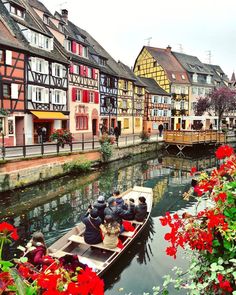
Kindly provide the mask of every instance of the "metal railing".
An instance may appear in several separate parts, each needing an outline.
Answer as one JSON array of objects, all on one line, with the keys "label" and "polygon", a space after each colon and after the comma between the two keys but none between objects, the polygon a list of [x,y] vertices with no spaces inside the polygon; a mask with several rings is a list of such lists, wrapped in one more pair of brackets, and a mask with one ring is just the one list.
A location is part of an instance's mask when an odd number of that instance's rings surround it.
[{"label": "metal railing", "polygon": [[[76,152],[94,150],[99,150],[100,146],[99,137],[97,136],[85,134],[81,134],[79,138],[75,140],[73,140],[71,144],[65,144],[63,147],[59,144],[55,142],[45,142],[41,139],[41,143],[35,144],[25,144],[25,136],[23,133],[23,145],[11,146],[6,145],[6,141],[3,133],[1,136],[0,156],[2,160],[8,159],[21,158],[34,157],[46,155],[59,155],[59,154]],[[140,143],[141,141],[139,135],[135,134],[125,135],[119,137],[115,144],[118,147],[126,146]],[[160,141],[163,139],[155,135],[150,136],[150,141]]]}]

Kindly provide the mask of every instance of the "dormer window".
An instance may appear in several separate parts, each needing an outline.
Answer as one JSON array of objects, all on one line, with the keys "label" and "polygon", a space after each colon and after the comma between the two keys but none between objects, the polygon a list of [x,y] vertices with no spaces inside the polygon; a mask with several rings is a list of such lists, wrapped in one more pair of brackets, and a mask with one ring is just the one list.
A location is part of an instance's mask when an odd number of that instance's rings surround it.
[{"label": "dormer window", "polygon": [[24,18],[24,10],[18,7],[11,4],[10,7],[10,13],[18,17],[23,18]]},{"label": "dormer window", "polygon": [[64,28],[63,24],[59,23],[58,26],[59,31],[63,33],[64,32]]},{"label": "dormer window", "polygon": [[99,65],[105,66],[106,64],[106,60],[102,58],[100,58],[99,61]]},{"label": "dormer window", "polygon": [[198,76],[195,72],[192,77],[193,82],[198,82]]},{"label": "dormer window", "polygon": [[182,76],[182,80],[185,80],[185,77],[182,73],[181,78]]},{"label": "dormer window", "polygon": [[211,76],[209,74],[206,78],[206,80],[207,84],[211,84]]},{"label": "dormer window", "polygon": [[43,16],[43,22],[48,25],[49,23],[49,16],[45,14]]},{"label": "dormer window", "polygon": [[83,57],[86,57],[87,59],[88,55],[88,48],[87,47],[83,47]]},{"label": "dormer window", "polygon": [[171,75],[173,79],[176,79],[176,77],[174,73],[171,74],[173,75]]},{"label": "dormer window", "polygon": [[72,52],[72,41],[70,40],[66,40],[65,47],[67,51]]}]

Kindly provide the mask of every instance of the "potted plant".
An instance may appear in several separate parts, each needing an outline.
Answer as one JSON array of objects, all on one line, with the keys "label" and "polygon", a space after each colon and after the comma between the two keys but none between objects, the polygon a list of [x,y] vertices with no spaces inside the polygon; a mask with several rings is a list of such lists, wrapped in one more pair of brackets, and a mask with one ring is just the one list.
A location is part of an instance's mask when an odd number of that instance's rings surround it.
[{"label": "potted plant", "polygon": [[50,137],[50,138],[52,141],[56,141],[60,147],[64,148],[64,145],[67,144],[71,145],[73,139],[72,134],[69,130],[65,129],[57,129],[55,130],[54,130]]}]

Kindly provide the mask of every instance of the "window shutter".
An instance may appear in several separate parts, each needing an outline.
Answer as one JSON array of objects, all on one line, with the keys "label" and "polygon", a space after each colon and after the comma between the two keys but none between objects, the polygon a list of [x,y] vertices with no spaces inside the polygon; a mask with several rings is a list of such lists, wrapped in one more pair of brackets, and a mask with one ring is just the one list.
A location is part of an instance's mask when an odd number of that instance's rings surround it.
[{"label": "window shutter", "polygon": [[74,66],[75,65],[71,64],[69,70],[70,73],[74,73]]},{"label": "window shutter", "polygon": [[18,84],[16,84],[12,83],[11,86],[11,98],[14,99],[18,99]]},{"label": "window shutter", "polygon": [[31,57],[31,69],[32,71],[36,71],[36,58],[35,57]]},{"label": "window shutter", "polygon": [[55,76],[55,65],[56,64],[52,63],[52,76]]},{"label": "window shutter", "polygon": [[85,77],[88,77],[88,67],[86,66],[84,66],[84,71]]},{"label": "window shutter", "polygon": [[62,104],[65,105],[66,105],[66,91],[62,91]]},{"label": "window shutter", "polygon": [[94,79],[95,81],[96,77],[96,69],[92,69],[92,79]]},{"label": "window shutter", "polygon": [[76,89],[74,86],[72,89],[72,101],[76,102],[74,101],[76,101]]},{"label": "window shutter", "polygon": [[72,52],[75,53],[76,53],[76,49],[77,45],[75,41],[72,41]]},{"label": "window shutter", "polygon": [[84,66],[82,65],[80,65],[80,76],[84,76]]},{"label": "window shutter", "polygon": [[94,101],[97,105],[99,102],[99,93],[97,92],[93,93],[95,94],[95,99]]},{"label": "window shutter", "polygon": [[44,63],[44,74],[48,74],[49,72],[48,65],[49,67],[48,61],[45,60]]},{"label": "window shutter", "polygon": [[7,49],[5,53],[6,55],[6,60],[5,61],[7,65],[12,65],[12,51],[8,50]]},{"label": "window shutter", "polygon": [[83,96],[82,94],[83,98],[82,96],[82,102],[87,103],[89,98],[88,95],[88,90],[83,90]]},{"label": "window shutter", "polygon": [[80,43],[79,45],[79,55],[82,56],[83,56],[83,47]]},{"label": "window shutter", "polygon": [[[46,88],[44,90],[44,97],[43,101],[46,103],[49,103],[49,90],[50,89]],[[54,94],[54,91],[51,92]]]},{"label": "window shutter", "polygon": [[32,89],[32,101],[36,101],[36,87],[32,86],[31,85]]}]

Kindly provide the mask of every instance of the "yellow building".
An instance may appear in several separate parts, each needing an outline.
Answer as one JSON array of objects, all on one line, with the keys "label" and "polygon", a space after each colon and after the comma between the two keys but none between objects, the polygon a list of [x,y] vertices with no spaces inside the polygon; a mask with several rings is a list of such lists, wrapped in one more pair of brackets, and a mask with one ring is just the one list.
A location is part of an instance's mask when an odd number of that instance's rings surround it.
[{"label": "yellow building", "polygon": [[171,129],[179,129],[181,128],[185,129],[185,123],[181,120],[182,116],[187,116],[189,113],[189,88],[190,84],[186,70],[183,68],[172,53],[169,46],[165,49],[144,46],[142,49],[135,62],[134,69],[134,75],[149,78],[153,78],[159,85],[163,89],[168,93],[172,93],[172,108]]}]

